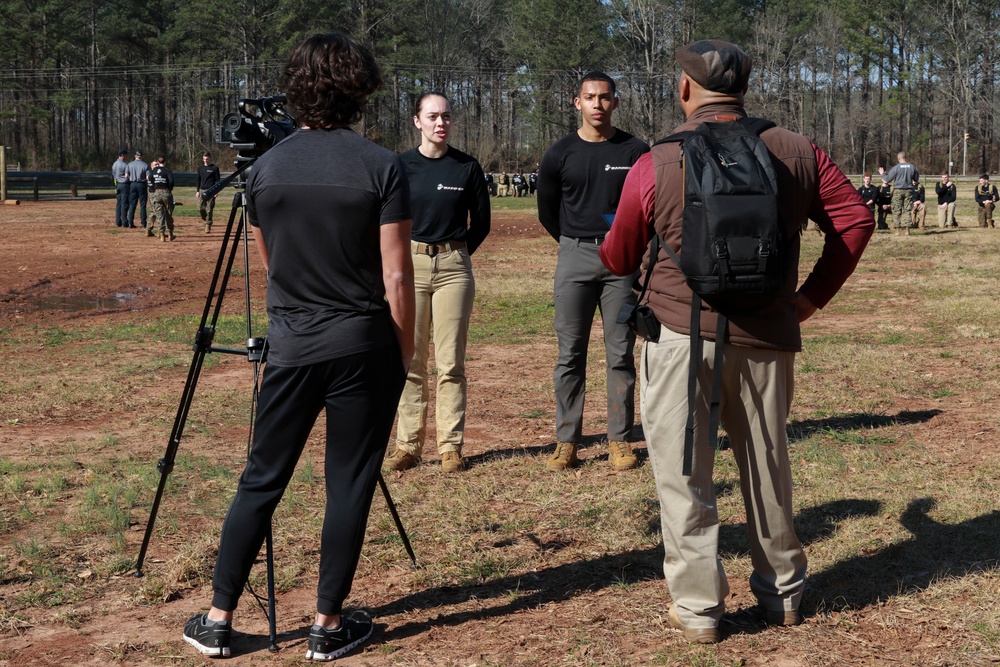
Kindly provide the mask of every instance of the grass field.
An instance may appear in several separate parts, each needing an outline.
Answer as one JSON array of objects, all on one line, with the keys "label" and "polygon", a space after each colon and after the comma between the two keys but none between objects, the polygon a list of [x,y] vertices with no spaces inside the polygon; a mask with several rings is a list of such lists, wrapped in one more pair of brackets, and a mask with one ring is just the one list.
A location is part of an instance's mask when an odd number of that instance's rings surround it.
[{"label": "grass field", "polygon": [[[637,470],[614,475],[599,444],[604,423],[602,354],[598,330],[591,348],[583,465],[573,473],[553,475],[543,469],[553,441],[551,277],[556,250],[532,217],[533,200],[494,200],[495,230],[475,259],[478,288],[470,351],[469,470],[463,475],[442,476],[432,459],[414,471],[386,477],[422,567],[412,571],[384,503],[377,496],[351,604],[376,612],[380,626],[370,647],[341,661],[349,665],[683,665],[714,666],[871,665],[988,665],[1000,662],[1000,459],[997,410],[1000,231],[976,230],[974,214],[960,211],[960,229],[874,237],[858,270],[838,297],[804,327],[790,431],[797,530],[810,560],[804,626],[766,630],[748,620],[750,563],[737,472],[728,451],[718,454],[716,473],[724,565],[733,590],[721,645],[692,647],[665,626],[669,595],[662,579],[658,505],[648,461]],[[159,474],[154,464],[165,448],[189,362],[213,247],[191,230],[165,255],[162,247],[95,223],[86,242],[62,245],[73,221],[60,208],[41,228],[54,236],[36,246],[61,260],[42,270],[20,249],[4,277],[11,292],[3,306],[0,426],[0,665],[108,664],[196,665],[204,662],[179,639],[184,618],[207,604],[218,531],[244,458],[252,378],[245,360],[210,355],[164,497],[143,578],[131,577]],[[322,513],[322,427],[315,432],[273,524],[282,653],[266,652],[266,625],[250,595],[240,605],[236,664],[298,664],[312,603]],[[14,308],[35,284],[51,290],[89,264],[90,283],[115,291],[124,268],[159,301],[93,313],[63,313]],[[45,210],[25,205],[0,217],[0,238],[14,239]],[[822,248],[819,234],[803,235],[803,276]],[[219,338],[240,340],[243,323],[236,312],[226,312]],[[132,269],[133,262],[154,277],[173,271],[169,299],[154,278]],[[178,209],[181,231],[197,227],[188,203]],[[252,576],[255,590],[264,590],[264,568]],[[108,218],[107,203],[87,215]]]}]

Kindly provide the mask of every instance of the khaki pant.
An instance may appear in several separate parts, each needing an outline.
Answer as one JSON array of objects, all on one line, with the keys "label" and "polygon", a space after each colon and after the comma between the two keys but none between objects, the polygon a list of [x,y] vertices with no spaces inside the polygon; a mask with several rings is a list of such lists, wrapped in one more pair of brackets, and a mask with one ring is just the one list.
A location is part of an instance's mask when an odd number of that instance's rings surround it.
[{"label": "khaki pant", "polygon": [[944,206],[938,206],[938,226],[942,228],[955,226],[955,202],[945,204]]},{"label": "khaki pant", "polygon": [[421,455],[425,439],[429,396],[428,363],[430,342],[433,338],[435,364],[437,371],[435,425],[438,453],[442,454],[449,451],[462,452],[467,396],[465,361],[469,324],[474,300],[475,286],[470,257],[465,247],[435,255],[413,253],[416,301],[415,316],[415,351],[397,411],[397,448],[417,456]]},{"label": "khaki pant", "polygon": [[[708,441],[707,427],[714,344],[704,340],[696,403],[695,437],[691,478],[682,476],[683,443],[688,407],[687,385],[690,343],[689,337],[662,327],[659,343],[645,342],[640,367],[640,396],[643,425],[659,498],[665,555],[664,574],[679,617],[686,626],[694,628],[717,627],[730,589],[718,553],[719,520],[713,479],[714,451]],[[739,470],[753,569],[749,585],[763,608],[775,611],[798,610],[804,586],[807,559],[793,527],[792,483],[785,427],[794,387],[794,353],[726,345],[724,357],[720,414]]]},{"label": "khaki pant", "polygon": [[921,229],[925,228],[926,212],[926,206],[924,202],[914,202],[911,212],[911,226],[916,227]]}]

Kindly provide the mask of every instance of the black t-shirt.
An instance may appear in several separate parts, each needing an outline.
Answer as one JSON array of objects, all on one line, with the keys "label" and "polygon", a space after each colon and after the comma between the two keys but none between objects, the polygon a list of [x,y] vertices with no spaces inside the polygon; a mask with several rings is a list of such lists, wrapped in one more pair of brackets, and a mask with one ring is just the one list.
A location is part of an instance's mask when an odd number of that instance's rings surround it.
[{"label": "black t-shirt", "polygon": [[303,366],[387,346],[395,340],[383,284],[379,226],[409,219],[408,189],[404,170],[395,154],[361,137],[347,128],[328,130],[300,130],[280,142],[257,160],[248,178],[246,187],[248,220],[263,236],[269,259],[267,295],[269,362],[279,366]]},{"label": "black t-shirt", "polygon": [[207,189],[221,180],[219,168],[214,164],[198,166],[197,177],[196,190],[201,191]]},{"label": "black t-shirt", "polygon": [[168,167],[162,165],[153,169],[150,173],[148,181],[149,187],[151,191],[162,191],[160,190],[172,191],[174,184],[174,180],[172,172]]},{"label": "black t-shirt", "polygon": [[539,221],[556,240],[561,235],[577,238],[603,237],[611,229],[607,216],[612,217],[616,211],[625,179],[631,167],[641,155],[649,151],[649,146],[629,133],[616,129],[615,133],[608,141],[596,142],[584,141],[575,130],[553,144],[544,154],[538,170],[537,201]]},{"label": "black t-shirt", "polygon": [[474,158],[450,146],[445,155],[439,158],[427,158],[416,147],[400,155],[409,182],[411,207],[413,216],[412,239],[422,243],[435,244],[453,241],[466,241],[470,255],[476,250],[490,232],[491,218],[489,195],[481,166]]}]

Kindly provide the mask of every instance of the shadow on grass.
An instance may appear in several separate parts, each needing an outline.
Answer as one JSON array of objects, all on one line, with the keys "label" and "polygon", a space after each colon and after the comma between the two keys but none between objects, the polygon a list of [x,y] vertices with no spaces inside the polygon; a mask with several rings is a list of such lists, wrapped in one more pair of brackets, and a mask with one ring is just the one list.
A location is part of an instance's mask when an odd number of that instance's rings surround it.
[{"label": "shadow on grass", "polygon": [[864,429],[872,429],[892,426],[924,423],[943,412],[942,410],[901,411],[895,415],[881,415],[866,413],[854,413],[822,419],[813,419],[791,422],[786,428],[790,443],[805,439],[817,433],[833,431],[840,432],[846,432]]},{"label": "shadow on grass", "polygon": [[925,590],[934,582],[1000,566],[1000,556],[996,544],[996,537],[1000,532],[1000,511],[995,511],[955,524],[942,524],[927,515],[937,504],[932,497],[911,500],[899,521],[913,536],[908,540],[887,546],[873,553],[861,555],[840,562],[807,578],[807,590],[804,599],[808,612],[863,608],[883,602],[898,594]]},{"label": "shadow on grass", "polygon": [[[581,560],[557,566],[491,580],[486,583],[461,586],[442,586],[411,594],[373,610],[376,617],[384,617],[420,609],[438,609],[475,600],[480,602],[479,609],[437,613],[430,620],[409,622],[394,628],[383,636],[384,641],[390,642],[426,632],[434,627],[456,626],[470,621],[502,617],[551,603],[563,602],[585,592],[591,593],[613,586],[620,587],[661,578],[663,551],[660,546],[651,548]],[[499,601],[496,605],[488,604],[489,600]],[[664,588],[665,602],[667,592]]]}]

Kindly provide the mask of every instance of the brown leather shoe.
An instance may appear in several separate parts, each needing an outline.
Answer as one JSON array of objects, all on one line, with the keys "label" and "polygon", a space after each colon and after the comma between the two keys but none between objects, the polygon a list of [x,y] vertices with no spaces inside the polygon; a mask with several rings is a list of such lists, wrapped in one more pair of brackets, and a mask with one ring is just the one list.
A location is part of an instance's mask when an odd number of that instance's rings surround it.
[{"label": "brown leather shoe", "polygon": [[575,467],[578,462],[576,453],[577,447],[576,443],[558,442],[554,454],[546,461],[546,468],[550,470],[557,471]]},{"label": "brown leather shoe", "polygon": [[787,611],[765,610],[765,617],[767,625],[780,626],[792,626],[801,624],[803,620],[801,614],[796,610]]},{"label": "brown leather shoe", "polygon": [[387,469],[397,471],[401,471],[413,468],[419,463],[419,457],[398,448],[384,461]]},{"label": "brown leather shoe", "polygon": [[684,637],[689,643],[700,644],[713,644],[720,642],[720,637],[718,628],[690,628],[684,625],[677,615],[675,607],[671,605],[667,618],[668,624],[673,628],[682,631]]},{"label": "brown leather shoe", "polygon": [[451,451],[446,451],[441,456],[441,463],[442,471],[447,473],[460,472],[465,470],[465,465],[464,460],[459,452]]},{"label": "brown leather shoe", "polygon": [[609,461],[617,472],[618,471],[636,468],[638,465],[638,459],[632,450],[631,446],[628,442],[620,441],[609,441]]}]

